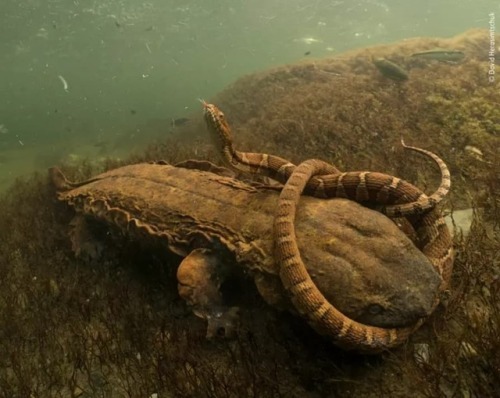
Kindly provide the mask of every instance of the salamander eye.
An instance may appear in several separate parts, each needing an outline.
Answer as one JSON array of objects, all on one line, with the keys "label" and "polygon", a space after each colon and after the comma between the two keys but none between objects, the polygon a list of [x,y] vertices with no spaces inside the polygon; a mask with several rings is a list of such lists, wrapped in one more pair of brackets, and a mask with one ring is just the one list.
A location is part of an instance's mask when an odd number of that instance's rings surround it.
[{"label": "salamander eye", "polygon": [[224,113],[223,113],[220,111],[219,110],[218,116],[220,119],[224,119],[225,115],[224,117]]},{"label": "salamander eye", "polygon": [[377,304],[372,304],[367,308],[369,313],[372,315],[376,315],[381,313],[383,311],[383,307]]}]

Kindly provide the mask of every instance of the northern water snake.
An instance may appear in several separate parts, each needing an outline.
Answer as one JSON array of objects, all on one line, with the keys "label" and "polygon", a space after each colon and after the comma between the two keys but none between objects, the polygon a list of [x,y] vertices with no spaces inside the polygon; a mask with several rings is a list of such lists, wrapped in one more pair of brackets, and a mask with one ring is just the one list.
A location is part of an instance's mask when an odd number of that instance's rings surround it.
[{"label": "northern water snake", "polygon": [[332,165],[318,160],[306,161],[298,167],[275,155],[239,152],[233,146],[230,128],[224,115],[215,105],[204,102],[204,117],[212,139],[226,164],[237,170],[267,176],[285,184],[280,199],[275,225],[276,253],[280,268],[280,277],[296,308],[318,332],[327,335],[342,347],[365,352],[378,352],[401,344],[423,321],[410,327],[398,329],[387,329],[364,325],[354,321],[335,309],[318,290],[309,276],[301,259],[294,232],[295,208],[303,190],[312,195],[320,197],[345,197],[360,202],[373,202],[383,206],[379,210],[390,217],[406,217],[417,231],[422,251],[429,259],[442,278],[439,290],[444,291],[448,286],[453,264],[453,251],[451,238],[445,222],[435,207],[446,195],[450,188],[450,175],[446,165],[436,154],[419,148],[406,146],[402,141],[404,147],[424,154],[432,158],[441,169],[441,184],[437,191],[429,196],[408,182],[386,174],[364,171],[342,173]]}]

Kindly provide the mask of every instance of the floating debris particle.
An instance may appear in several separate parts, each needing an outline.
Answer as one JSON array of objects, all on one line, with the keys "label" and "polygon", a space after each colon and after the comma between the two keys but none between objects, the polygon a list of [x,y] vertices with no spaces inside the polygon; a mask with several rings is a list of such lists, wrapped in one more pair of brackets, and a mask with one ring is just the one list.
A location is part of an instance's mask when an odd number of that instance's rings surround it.
[{"label": "floating debris particle", "polygon": [[313,37],[305,37],[298,39],[294,39],[295,42],[300,42],[304,43],[308,45],[315,43],[320,43],[323,41],[318,39],[317,39]]},{"label": "floating debris particle", "polygon": [[69,92],[68,89],[69,87],[67,82],[63,76],[59,75],[58,74],[58,78],[59,78],[63,85],[64,91]]},{"label": "floating debris particle", "polygon": [[304,56],[307,56],[311,54],[311,51],[306,51],[304,54]]},{"label": "floating debris particle", "polygon": [[48,31],[44,28],[43,27],[39,29],[36,35],[36,37],[41,37],[39,38],[47,39],[48,37]]},{"label": "floating debris particle", "polygon": [[8,130],[4,124],[0,124],[0,134],[7,134],[9,130]]},{"label": "floating debris particle", "polygon": [[377,58],[372,61],[382,75],[393,80],[400,81],[404,81],[408,79],[408,73],[401,67],[393,62],[388,60],[384,58]]},{"label": "floating debris particle", "polygon": [[440,61],[441,62],[458,62],[462,60],[465,56],[464,52],[456,50],[433,49],[428,51],[418,52],[411,55],[411,57],[418,58]]}]

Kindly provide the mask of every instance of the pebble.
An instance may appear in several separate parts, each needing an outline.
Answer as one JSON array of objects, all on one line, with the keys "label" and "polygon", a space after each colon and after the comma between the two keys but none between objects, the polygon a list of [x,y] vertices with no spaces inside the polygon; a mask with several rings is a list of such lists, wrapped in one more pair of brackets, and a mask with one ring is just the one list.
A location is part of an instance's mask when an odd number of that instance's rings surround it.
[{"label": "pebble", "polygon": [[[455,231],[454,226],[455,225],[456,231],[461,231],[464,237],[468,235],[472,223],[473,217],[473,210],[475,210],[471,208],[461,210],[456,210],[451,214],[445,217],[446,222],[449,229],[453,232]],[[453,221],[451,220],[453,216]]]},{"label": "pebble", "polygon": [[418,344],[414,344],[414,357],[417,364],[420,365],[427,364],[429,361],[430,356],[430,352],[429,345],[425,343],[416,343]]}]

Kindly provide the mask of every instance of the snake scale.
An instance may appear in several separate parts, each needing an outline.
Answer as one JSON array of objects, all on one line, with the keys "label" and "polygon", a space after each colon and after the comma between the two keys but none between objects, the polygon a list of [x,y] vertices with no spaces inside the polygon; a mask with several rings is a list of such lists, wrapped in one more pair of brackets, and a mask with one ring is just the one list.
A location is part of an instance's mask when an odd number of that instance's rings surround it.
[{"label": "snake scale", "polygon": [[281,193],[274,228],[277,261],[280,265],[280,277],[296,309],[316,331],[330,338],[341,347],[367,353],[376,353],[400,345],[422,324],[424,319],[409,327],[397,329],[387,329],[361,324],[345,316],[331,305],[316,287],[302,261],[295,237],[294,226],[296,207],[303,191],[307,194],[323,198],[342,197],[361,202],[369,202],[381,205],[378,210],[390,217],[405,217],[411,222],[417,233],[422,251],[428,258],[442,278],[440,291],[446,291],[450,280],[453,262],[453,251],[451,237],[445,222],[435,207],[448,194],[450,187],[450,175],[446,164],[434,153],[402,143],[405,148],[424,154],[434,160],[441,172],[441,184],[433,194],[428,196],[415,186],[399,178],[381,173],[364,171],[342,172],[332,165],[319,160],[309,160],[297,166],[282,158],[270,154],[241,152],[234,149],[230,127],[223,113],[214,105],[203,102],[205,121],[212,140],[227,165],[236,170],[269,177],[285,185]]}]

